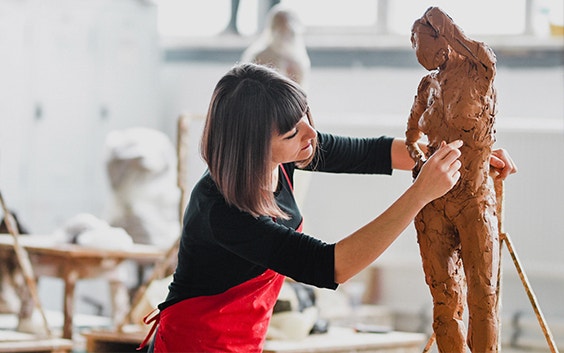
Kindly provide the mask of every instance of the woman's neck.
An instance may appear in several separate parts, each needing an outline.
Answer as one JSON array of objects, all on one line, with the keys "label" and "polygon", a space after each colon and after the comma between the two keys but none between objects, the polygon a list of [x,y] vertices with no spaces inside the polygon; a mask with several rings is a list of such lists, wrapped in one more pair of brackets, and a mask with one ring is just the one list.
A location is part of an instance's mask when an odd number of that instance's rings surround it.
[{"label": "woman's neck", "polygon": [[276,191],[278,187],[279,177],[279,166],[276,166],[273,170],[271,176],[271,186],[270,190],[273,192],[275,192]]}]

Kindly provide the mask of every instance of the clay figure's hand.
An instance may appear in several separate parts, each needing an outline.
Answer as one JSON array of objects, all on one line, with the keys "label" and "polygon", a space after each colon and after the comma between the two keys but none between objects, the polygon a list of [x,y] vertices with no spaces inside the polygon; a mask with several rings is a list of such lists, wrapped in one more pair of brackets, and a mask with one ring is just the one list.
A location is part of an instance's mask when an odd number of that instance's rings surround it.
[{"label": "clay figure's hand", "polygon": [[412,170],[412,176],[415,180],[416,179],[420,172],[425,162],[425,160],[423,159],[418,159],[415,164]]},{"label": "clay figure's hand", "polygon": [[498,173],[497,178],[504,180],[508,176],[517,172],[517,167],[516,165],[507,151],[503,149],[499,149],[492,151],[490,158],[490,167]]},{"label": "clay figure's hand", "polygon": [[419,130],[415,131],[416,130],[408,130],[406,133],[407,138],[406,145],[409,154],[415,163],[412,169],[412,175],[415,180],[426,160],[425,155],[421,148],[417,142],[411,143],[411,141],[418,141],[422,134]]},{"label": "clay figure's hand", "polygon": [[460,139],[447,144],[443,141],[440,147],[424,164],[413,186],[420,188],[429,202],[446,194],[456,183],[460,177],[460,171],[461,163],[459,159],[461,153],[459,149],[463,143]]}]

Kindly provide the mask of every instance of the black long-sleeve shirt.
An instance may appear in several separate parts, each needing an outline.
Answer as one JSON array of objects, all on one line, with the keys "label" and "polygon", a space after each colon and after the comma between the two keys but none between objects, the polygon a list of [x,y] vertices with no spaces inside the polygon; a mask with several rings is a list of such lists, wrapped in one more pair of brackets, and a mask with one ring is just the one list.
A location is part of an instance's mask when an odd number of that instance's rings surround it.
[{"label": "black long-sleeve shirt", "polygon": [[[161,310],[184,299],[200,296],[218,294],[258,276],[268,268],[298,281],[320,287],[336,289],[337,285],[334,281],[334,244],[329,244],[295,230],[303,220],[294,198],[291,188],[283,174],[279,174],[279,186],[275,196],[278,206],[291,217],[287,220],[279,219],[275,221],[270,216],[254,217],[227,204],[207,171],[193,189],[184,217],[184,222],[178,256],[178,262],[166,301],[158,305]],[[306,169],[325,172],[365,174],[391,174],[391,144],[393,139],[388,137],[372,138],[351,138],[318,133],[319,148],[312,164]],[[294,162],[282,165],[291,181],[295,167]]]}]

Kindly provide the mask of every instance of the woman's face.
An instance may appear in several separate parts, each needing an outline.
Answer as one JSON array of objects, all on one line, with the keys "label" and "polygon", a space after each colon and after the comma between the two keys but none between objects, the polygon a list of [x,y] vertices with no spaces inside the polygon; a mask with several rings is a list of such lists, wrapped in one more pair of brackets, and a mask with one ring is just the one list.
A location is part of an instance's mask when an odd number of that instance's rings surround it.
[{"label": "woman's face", "polygon": [[316,137],[316,132],[309,123],[307,115],[304,115],[294,128],[283,134],[274,133],[272,140],[272,161],[273,169],[282,163],[286,163],[300,161],[307,159],[313,152],[312,142]]}]

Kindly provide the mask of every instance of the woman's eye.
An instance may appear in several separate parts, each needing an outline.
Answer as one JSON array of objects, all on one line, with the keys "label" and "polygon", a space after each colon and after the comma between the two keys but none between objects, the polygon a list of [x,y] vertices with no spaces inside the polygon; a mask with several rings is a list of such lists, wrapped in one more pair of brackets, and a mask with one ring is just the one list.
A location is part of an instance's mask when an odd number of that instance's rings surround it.
[{"label": "woman's eye", "polygon": [[296,131],[289,136],[286,137],[286,139],[291,139],[295,137],[295,135],[296,137],[299,131],[296,129]]}]

